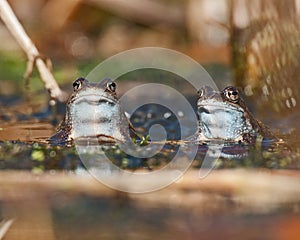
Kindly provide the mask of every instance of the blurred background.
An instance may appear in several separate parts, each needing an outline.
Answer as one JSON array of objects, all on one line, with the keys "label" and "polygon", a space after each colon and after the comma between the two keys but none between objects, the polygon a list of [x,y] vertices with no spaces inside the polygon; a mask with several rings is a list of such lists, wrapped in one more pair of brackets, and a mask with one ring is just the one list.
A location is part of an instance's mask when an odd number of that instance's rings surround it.
[{"label": "blurred background", "polygon": [[[55,0],[8,0],[11,6],[29,36],[43,55],[52,60],[53,73],[60,86],[69,94],[72,90],[72,83],[77,77],[85,76],[103,60],[125,50],[141,47],[154,46],[172,49],[188,55],[203,65],[213,78],[220,90],[229,85],[235,85],[241,90],[248,105],[255,115],[274,129],[282,133],[290,133],[298,128],[300,91],[299,83],[300,24],[298,18],[300,7],[300,0],[213,0],[133,0],[129,1],[117,0],[67,0],[63,1]],[[6,120],[12,118],[5,116],[13,108],[11,115],[19,114],[28,115],[45,110],[49,101],[49,96],[35,68],[28,87],[25,86],[24,76],[27,62],[26,55],[21,49],[4,24],[0,24],[0,77],[1,81],[0,96],[0,111]],[[139,79],[129,79],[118,83],[119,96],[134,85],[135,80],[148,80],[142,72]],[[196,90],[184,85],[179,88],[192,97],[191,103],[196,103]],[[179,83],[174,80],[173,86]],[[61,118],[64,110],[63,105]]]},{"label": "blurred background", "polygon": [[[300,23],[299,19],[300,0],[110,0],[8,0],[26,31],[41,53],[52,60],[54,76],[61,87],[69,93],[72,91],[72,81],[81,76],[85,76],[104,59],[127,49],[150,46],[169,48],[187,54],[205,67],[220,88],[230,85],[236,85],[243,93],[248,105],[257,118],[268,124],[276,133],[286,134],[284,139],[294,152],[276,150],[262,154],[259,150],[242,161],[227,161],[218,168],[250,168],[250,174],[245,174],[244,170],[217,170],[210,180],[199,183],[198,175],[191,175],[185,182],[181,180],[162,191],[136,196],[130,196],[112,191],[96,182],[92,183],[68,173],[61,175],[58,170],[76,169],[80,163],[75,148],[50,147],[42,142],[54,133],[59,121],[64,117],[65,105],[58,103],[55,109],[48,105],[50,98],[35,68],[27,88],[24,79],[27,62],[26,55],[2,22],[0,26],[0,170],[0,218],[17,219],[7,239],[64,239],[93,239],[96,235],[103,239],[152,239],[158,236],[162,239],[217,239],[221,238],[240,239],[241,235],[247,239],[299,239],[300,220],[299,216],[300,198],[298,173],[282,169],[299,169],[300,144],[299,139],[299,130]],[[128,77],[127,81],[118,81],[118,91],[120,95],[133,85],[135,80]],[[193,88],[181,89],[192,101],[196,105],[196,92]],[[5,172],[14,169],[26,171]],[[169,85],[177,83],[171,78]],[[148,77],[142,72],[139,76]]]},{"label": "blurred background", "polygon": [[[102,60],[122,51],[133,48],[149,46],[155,46],[168,48],[183,52],[203,64],[221,88],[229,84],[233,84],[241,88],[250,101],[260,102],[252,107],[258,111],[267,108],[271,109],[273,113],[293,112],[297,106],[299,89],[297,82],[299,40],[300,32],[297,18],[300,6],[299,0],[255,0],[251,1],[243,0],[158,0],[136,0],[128,1],[116,0],[112,1],[106,0],[67,0],[63,1],[55,0],[8,0],[28,34],[36,45],[41,53],[51,59],[53,63],[55,76],[59,84],[70,90],[72,81],[78,77],[85,75]],[[1,44],[0,49],[0,78],[3,86],[0,90],[0,95],[7,95],[24,90],[22,83],[26,65],[26,56],[3,24],[0,27]],[[31,91],[43,91],[43,86],[38,75],[34,73],[30,86]]]}]

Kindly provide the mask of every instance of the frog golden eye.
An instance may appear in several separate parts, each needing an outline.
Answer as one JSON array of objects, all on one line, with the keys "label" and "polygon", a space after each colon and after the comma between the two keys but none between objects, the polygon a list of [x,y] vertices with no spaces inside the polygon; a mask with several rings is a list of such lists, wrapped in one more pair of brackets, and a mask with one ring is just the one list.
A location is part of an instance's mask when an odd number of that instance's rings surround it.
[{"label": "frog golden eye", "polygon": [[82,86],[82,83],[86,80],[83,78],[79,78],[73,82],[73,90],[75,91],[79,90]]},{"label": "frog golden eye", "polygon": [[204,94],[204,89],[202,88],[197,91],[199,97],[201,98]]},{"label": "frog golden eye", "polygon": [[237,89],[233,87],[229,87],[225,89],[224,92],[225,95],[228,100],[232,102],[236,102],[234,103],[238,102],[239,98],[239,94]]},{"label": "frog golden eye", "polygon": [[111,92],[115,92],[116,90],[116,83],[111,81],[112,82],[108,82],[107,85],[107,90]]}]

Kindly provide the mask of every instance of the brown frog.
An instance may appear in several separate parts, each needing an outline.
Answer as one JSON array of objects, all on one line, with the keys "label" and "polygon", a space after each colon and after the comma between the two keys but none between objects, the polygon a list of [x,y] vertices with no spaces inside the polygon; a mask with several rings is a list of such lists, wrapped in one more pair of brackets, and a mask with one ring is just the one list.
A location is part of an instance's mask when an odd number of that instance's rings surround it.
[{"label": "brown frog", "polygon": [[74,91],[70,96],[66,104],[66,112],[64,120],[62,121],[56,134],[49,138],[49,143],[56,145],[68,145],[72,144],[73,140],[92,137],[97,137],[99,141],[104,142],[131,141],[131,136],[129,135],[134,133],[134,129],[125,114],[117,97],[116,90],[117,86],[115,82],[109,79],[105,79],[98,83],[93,83],[84,78],[79,78],[73,82],[73,87]]},{"label": "brown frog", "polygon": [[227,87],[222,91],[216,91],[208,86],[204,86],[198,91],[199,97],[197,103],[199,122],[198,140],[204,141],[217,140],[250,144],[254,143],[258,135],[268,139],[277,139],[268,128],[261,122],[255,119],[254,117],[250,112],[237,89],[231,86]]}]

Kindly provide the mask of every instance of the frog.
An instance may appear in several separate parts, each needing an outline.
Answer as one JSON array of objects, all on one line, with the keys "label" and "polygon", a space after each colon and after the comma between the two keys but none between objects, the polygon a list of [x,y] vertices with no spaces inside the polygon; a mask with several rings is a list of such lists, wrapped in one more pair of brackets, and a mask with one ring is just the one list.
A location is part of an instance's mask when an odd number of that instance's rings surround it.
[{"label": "frog", "polygon": [[222,91],[216,90],[209,86],[203,86],[198,92],[197,108],[198,120],[198,132],[197,136],[199,141],[220,141],[228,143],[233,143],[254,144],[257,138],[261,137],[264,139],[273,140],[277,139],[268,127],[260,121],[255,118],[246,105],[237,88],[233,86],[227,86]]},{"label": "frog", "polygon": [[87,139],[90,137],[98,138],[99,142],[111,143],[131,141],[132,135],[134,135],[135,131],[130,121],[123,110],[116,91],[117,85],[114,81],[108,78],[103,79],[99,83],[89,82],[86,78],[80,77],[73,82],[73,92],[68,99],[66,103],[66,111],[65,116],[58,128],[57,132],[47,140],[53,145],[72,145],[75,139]]}]

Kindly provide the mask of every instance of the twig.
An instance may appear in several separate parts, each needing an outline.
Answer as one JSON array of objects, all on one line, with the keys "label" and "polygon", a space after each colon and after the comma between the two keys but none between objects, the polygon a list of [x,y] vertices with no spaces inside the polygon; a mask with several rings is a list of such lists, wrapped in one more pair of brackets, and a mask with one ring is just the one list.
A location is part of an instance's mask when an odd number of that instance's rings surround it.
[{"label": "twig", "polygon": [[0,223],[0,240],[2,240],[5,236],[10,227],[14,221],[14,219],[9,219],[11,220],[5,220]]},{"label": "twig", "polygon": [[[10,6],[6,0],[0,0],[0,16],[7,27],[11,33],[15,38],[21,47],[27,55],[28,60],[31,65],[35,63],[40,74],[41,78],[45,85],[45,87],[49,92],[52,98],[56,99],[60,101],[66,101],[66,94],[59,87],[50,70],[47,66],[43,59],[39,57],[40,54],[36,47],[26,33],[24,29],[16,17],[13,11]],[[28,76],[28,72],[24,75]]]}]

